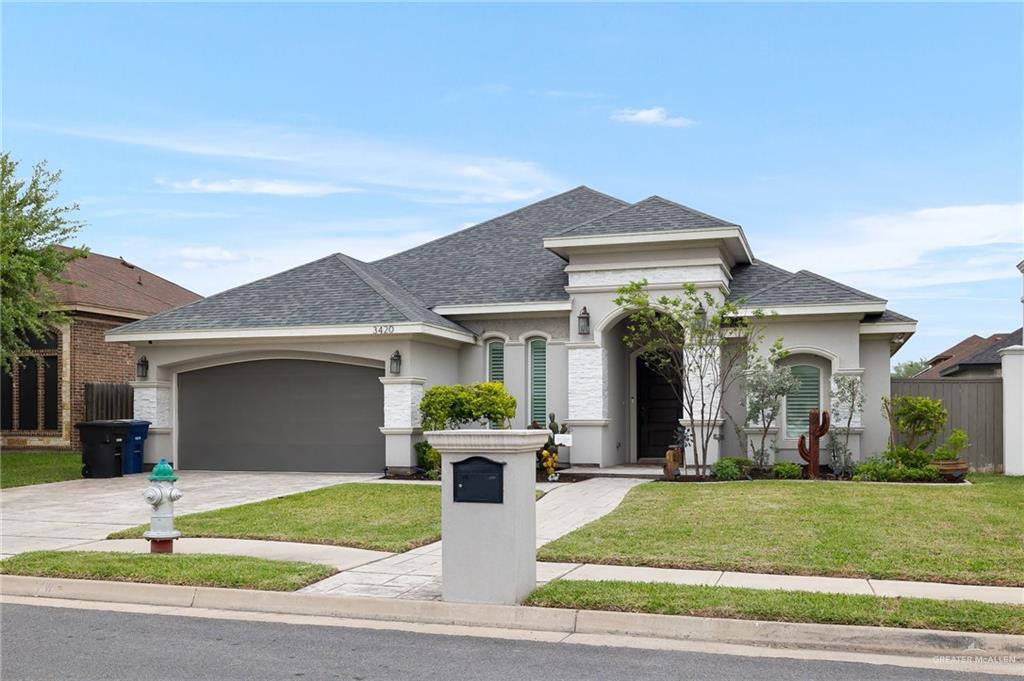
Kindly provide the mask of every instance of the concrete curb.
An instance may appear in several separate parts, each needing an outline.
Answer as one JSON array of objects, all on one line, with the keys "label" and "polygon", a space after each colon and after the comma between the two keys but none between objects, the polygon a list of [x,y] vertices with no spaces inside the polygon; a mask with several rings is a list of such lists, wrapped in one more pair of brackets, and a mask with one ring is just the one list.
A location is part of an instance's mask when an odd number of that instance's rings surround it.
[{"label": "concrete curb", "polygon": [[3,575],[0,579],[0,591],[3,595],[168,606],[202,609],[318,616],[356,619],[456,625],[579,634],[618,635],[795,649],[811,649],[924,657],[957,655],[1024,656],[1024,636],[1016,635],[841,625],[775,622],[616,612],[372,598],[182,586]]}]

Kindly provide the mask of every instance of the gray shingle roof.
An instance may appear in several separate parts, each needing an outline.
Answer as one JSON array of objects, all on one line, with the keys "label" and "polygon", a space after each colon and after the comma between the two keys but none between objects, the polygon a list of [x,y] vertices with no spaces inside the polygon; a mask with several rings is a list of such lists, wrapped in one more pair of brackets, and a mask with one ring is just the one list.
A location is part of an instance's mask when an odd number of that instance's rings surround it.
[{"label": "gray shingle roof", "polygon": [[917,320],[892,310],[888,309],[879,314],[864,315],[863,323],[882,323],[907,322],[916,323]]},{"label": "gray shingle roof", "polygon": [[747,304],[754,307],[843,303],[885,302],[885,300],[806,270],[802,270],[745,297]]},{"label": "gray shingle roof", "polygon": [[981,350],[958,363],[963,366],[994,365],[1001,364],[1002,359],[998,350],[1015,345],[1022,345],[1024,330],[1019,329],[1002,338],[994,340]]},{"label": "gray shingle roof", "polygon": [[509,302],[567,300],[565,261],[543,247],[543,237],[628,205],[623,201],[582,186],[376,262],[379,269],[429,305],[482,304]]},{"label": "gray shingle roof", "polygon": [[730,290],[729,298],[734,301],[747,298],[756,292],[792,277],[793,273],[763,261],[755,259],[749,264],[739,264],[732,268],[732,279],[729,286]]},{"label": "gray shingle roof", "polygon": [[198,330],[397,323],[423,322],[454,330],[466,331],[461,326],[431,311],[421,302],[373,266],[341,254],[334,254],[284,272],[240,286],[210,297],[118,328],[114,333],[149,331]]},{"label": "gray shingle roof", "polygon": [[715,227],[733,227],[737,225],[706,214],[657,196],[651,197],[608,214],[574,226],[558,233],[549,233],[548,236],[569,237],[614,234],[671,231]]}]

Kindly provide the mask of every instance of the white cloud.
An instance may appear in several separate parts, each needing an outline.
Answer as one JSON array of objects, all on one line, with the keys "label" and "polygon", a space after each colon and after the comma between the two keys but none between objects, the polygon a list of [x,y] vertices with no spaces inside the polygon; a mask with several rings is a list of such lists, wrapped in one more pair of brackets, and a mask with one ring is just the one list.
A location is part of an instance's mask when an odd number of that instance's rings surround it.
[{"label": "white cloud", "polygon": [[770,240],[757,250],[765,259],[788,269],[808,269],[881,295],[887,292],[932,286],[970,283],[1020,277],[1013,264],[1020,260],[1024,238],[1024,203],[951,206],[853,218],[822,226],[813,232]]},{"label": "white cloud", "polygon": [[334,194],[355,193],[363,191],[359,188],[336,185],[324,182],[298,182],[286,180],[272,180],[248,178],[244,179],[206,180],[195,178],[190,180],[174,181],[157,178],[156,182],[177,192],[190,193],[239,194],[256,194],[298,197],[320,197]]},{"label": "white cloud", "polygon": [[610,120],[635,124],[669,127],[688,127],[696,124],[696,121],[680,116],[670,116],[665,108],[660,106],[644,109],[621,109],[614,111]]},{"label": "white cloud", "polygon": [[181,257],[184,261],[199,263],[224,262],[230,262],[237,261],[241,259],[240,255],[218,246],[188,246],[177,249],[177,255]]},{"label": "white cloud", "polygon": [[[306,129],[238,124],[168,130],[97,127],[72,128],[34,124],[28,127],[53,133],[149,148],[200,157],[244,160],[260,171],[317,178],[315,184],[397,194],[409,200],[440,203],[504,203],[526,201],[566,188],[567,184],[532,161],[432,149],[413,144],[350,134],[331,129]],[[209,181],[192,180],[197,186],[184,185],[183,190],[200,191],[209,186]]]}]

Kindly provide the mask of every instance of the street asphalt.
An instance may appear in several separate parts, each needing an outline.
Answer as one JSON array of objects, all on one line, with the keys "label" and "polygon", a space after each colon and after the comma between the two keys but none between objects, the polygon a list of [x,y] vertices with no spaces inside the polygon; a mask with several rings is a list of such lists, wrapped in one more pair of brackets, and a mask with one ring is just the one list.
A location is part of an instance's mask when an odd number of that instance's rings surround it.
[{"label": "street asphalt", "polygon": [[650,681],[692,679],[735,681],[739,679],[856,681],[1019,678],[854,663],[732,656],[421,634],[405,632],[127,613],[4,604],[0,620],[2,639],[0,673],[4,681],[31,679],[125,679],[136,680],[320,679],[371,680],[426,679],[475,681],[553,679]]}]

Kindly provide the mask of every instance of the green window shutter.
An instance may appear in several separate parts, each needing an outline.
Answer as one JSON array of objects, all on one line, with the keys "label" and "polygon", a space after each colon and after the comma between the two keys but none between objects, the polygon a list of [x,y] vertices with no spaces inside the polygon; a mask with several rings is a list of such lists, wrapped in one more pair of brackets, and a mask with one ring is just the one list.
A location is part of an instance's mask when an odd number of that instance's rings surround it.
[{"label": "green window shutter", "polygon": [[487,381],[504,383],[504,344],[500,341],[493,341],[488,344],[488,360]]},{"label": "green window shutter", "polygon": [[546,342],[542,339],[535,339],[529,342],[530,355],[529,362],[530,382],[530,419],[541,424],[547,424],[546,385],[547,372],[546,361]]},{"label": "green window shutter", "polygon": [[820,409],[820,391],[821,373],[818,368],[804,365],[798,365],[791,368],[793,374],[799,381],[799,387],[786,397],[786,433],[789,438],[796,438],[808,431],[809,410]]}]

